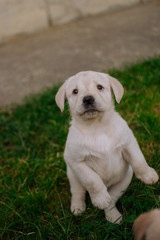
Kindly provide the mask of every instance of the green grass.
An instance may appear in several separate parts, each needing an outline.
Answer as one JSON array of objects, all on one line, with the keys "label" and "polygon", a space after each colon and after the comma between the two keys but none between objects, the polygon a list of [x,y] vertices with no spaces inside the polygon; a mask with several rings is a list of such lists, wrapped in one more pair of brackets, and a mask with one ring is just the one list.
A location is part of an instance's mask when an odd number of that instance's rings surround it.
[{"label": "green grass", "polygon": [[[70,212],[70,195],[69,184],[67,179],[65,163],[63,161],[63,154],[70,118],[67,106],[62,114],[57,107],[54,100],[58,87],[54,87],[37,96],[29,97],[23,105],[13,106],[8,109],[0,108],[0,207],[0,239],[10,240],[13,239],[50,239],[68,239],[72,240],[76,239],[131,240],[133,239],[132,224],[136,217],[143,212],[156,207],[160,207],[160,183],[153,186],[147,186],[134,177],[130,186],[127,191],[118,203],[118,207],[124,216],[123,223],[119,226],[107,222],[102,211],[93,207],[87,195],[87,211],[78,217],[74,217]],[[117,110],[128,123],[132,129],[150,166],[154,167],[160,175],[160,158],[159,153],[160,131],[160,58],[157,57],[125,68],[122,70],[111,70],[110,73],[122,82],[125,88],[125,94],[120,104],[115,106]]]}]

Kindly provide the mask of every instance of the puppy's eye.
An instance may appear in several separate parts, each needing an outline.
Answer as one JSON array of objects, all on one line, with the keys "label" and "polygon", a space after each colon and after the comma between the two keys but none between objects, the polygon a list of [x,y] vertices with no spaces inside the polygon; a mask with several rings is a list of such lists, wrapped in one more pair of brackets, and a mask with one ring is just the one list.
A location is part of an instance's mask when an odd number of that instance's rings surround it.
[{"label": "puppy's eye", "polygon": [[101,85],[97,85],[97,89],[99,90],[102,90],[103,88],[103,86]]},{"label": "puppy's eye", "polygon": [[76,89],[74,89],[72,93],[76,95],[77,93],[78,95],[78,90]]}]

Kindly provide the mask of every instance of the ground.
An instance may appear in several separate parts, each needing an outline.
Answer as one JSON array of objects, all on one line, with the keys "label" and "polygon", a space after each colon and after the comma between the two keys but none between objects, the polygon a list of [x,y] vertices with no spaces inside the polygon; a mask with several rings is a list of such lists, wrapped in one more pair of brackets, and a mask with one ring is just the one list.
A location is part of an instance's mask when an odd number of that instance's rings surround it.
[{"label": "ground", "polygon": [[[62,114],[55,103],[55,95],[58,89],[58,85],[40,94],[28,97],[22,105],[13,105],[8,108],[4,107],[0,109],[0,195],[0,238],[5,240],[18,239],[25,239],[29,240],[34,239],[53,239],[84,240],[88,239],[125,240],[130,240],[134,239],[132,229],[133,222],[139,214],[156,207],[160,207],[160,186],[159,182],[155,185],[151,186],[147,186],[134,177],[127,191],[123,196],[118,203],[118,208],[123,215],[123,221],[121,225],[115,225],[110,223],[105,219],[104,212],[92,206],[89,196],[87,196],[87,211],[78,217],[73,216],[70,211],[70,193],[68,180],[66,174],[66,168],[63,158],[64,147],[69,125],[70,118],[68,109],[66,104],[65,110]],[[160,157],[159,153],[160,129],[159,125],[160,119],[160,93],[159,89],[160,83],[160,58],[156,57],[145,61],[145,62],[132,65],[121,70],[112,70],[108,72],[118,79],[123,85],[125,89],[125,93],[120,104],[116,104],[116,109],[128,123],[135,135],[137,139],[149,165],[155,168],[160,176]]]}]

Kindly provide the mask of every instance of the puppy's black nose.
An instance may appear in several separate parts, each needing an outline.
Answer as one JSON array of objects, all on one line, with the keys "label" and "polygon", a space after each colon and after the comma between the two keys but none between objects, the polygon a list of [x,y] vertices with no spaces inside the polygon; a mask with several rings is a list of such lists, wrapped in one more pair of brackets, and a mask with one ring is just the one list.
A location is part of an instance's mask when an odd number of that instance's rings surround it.
[{"label": "puppy's black nose", "polygon": [[96,101],[95,100],[93,96],[85,96],[83,99],[83,103],[85,106],[92,105],[94,105],[92,104]]}]

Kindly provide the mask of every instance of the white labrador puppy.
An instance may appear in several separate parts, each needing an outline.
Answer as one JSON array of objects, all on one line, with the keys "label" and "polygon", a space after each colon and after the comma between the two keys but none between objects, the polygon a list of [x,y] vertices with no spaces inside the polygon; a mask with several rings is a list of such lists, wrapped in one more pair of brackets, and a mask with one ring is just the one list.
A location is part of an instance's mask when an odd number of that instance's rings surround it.
[{"label": "white labrador puppy", "polygon": [[134,170],[136,177],[140,179],[147,184],[152,184],[158,182],[158,176],[154,169],[148,166],[136,140],[131,130],[127,124],[115,110],[112,95],[113,92],[118,103],[119,103],[123,95],[124,90],[119,81],[107,74],[90,71],[81,72],[69,78],[60,88],[56,96],[56,103],[63,112],[65,99],[67,99],[72,117],[71,125],[65,147],[64,158],[67,165],[67,173],[70,183],[72,196],[71,203],[71,211],[76,215],[84,211],[86,207],[85,200],[85,194],[88,190],[92,202],[94,206],[100,209],[104,209],[106,217],[109,221],[119,223],[121,220],[121,215],[115,205],[117,201],[128,187],[132,178]]},{"label": "white labrador puppy", "polygon": [[133,230],[135,235],[135,240],[144,240],[142,239],[149,240],[160,240],[160,211],[159,209],[155,209],[140,215],[135,221],[133,226]]}]

